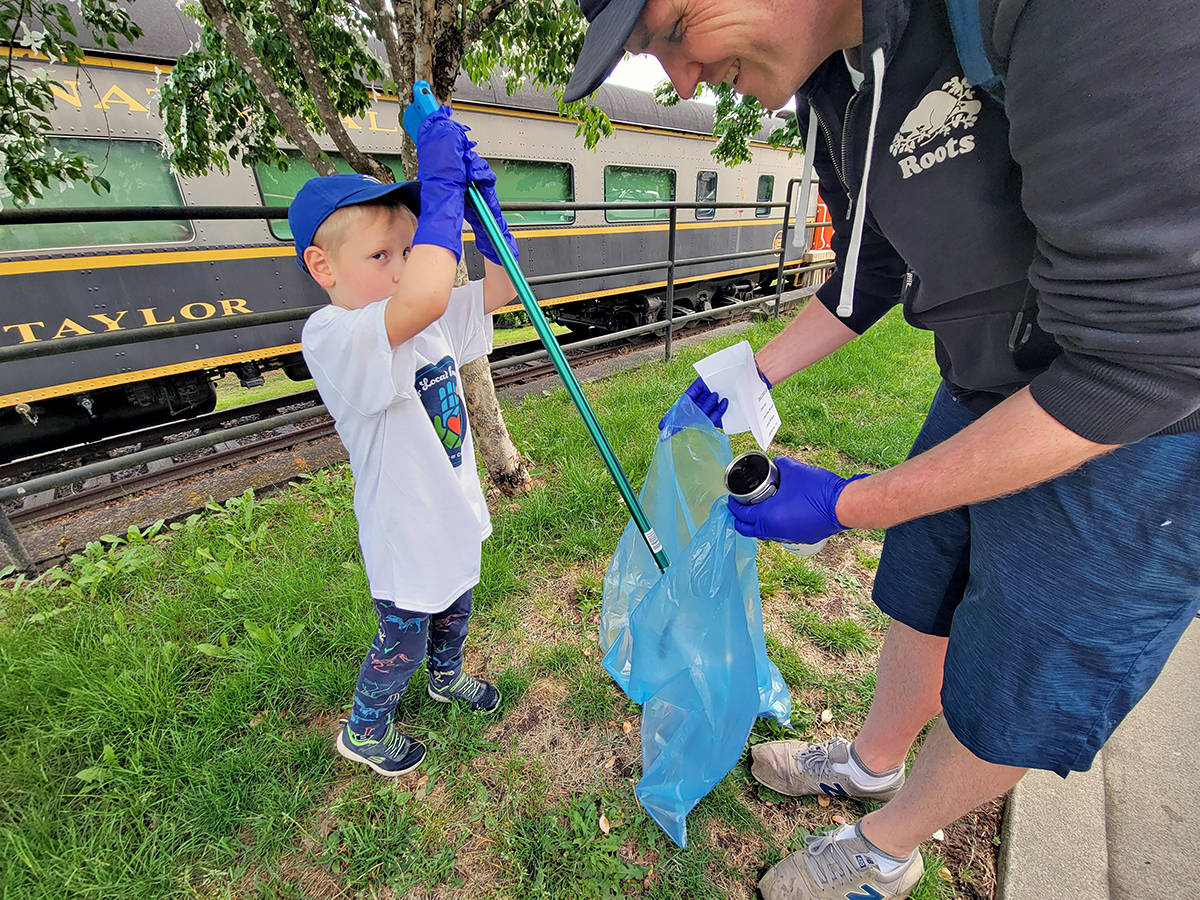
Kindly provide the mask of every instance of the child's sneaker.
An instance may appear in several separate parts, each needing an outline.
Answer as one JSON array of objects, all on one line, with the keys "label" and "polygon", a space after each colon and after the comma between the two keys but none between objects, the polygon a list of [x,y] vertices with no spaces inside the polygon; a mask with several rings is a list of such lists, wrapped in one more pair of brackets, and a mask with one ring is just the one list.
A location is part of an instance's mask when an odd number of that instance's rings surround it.
[{"label": "child's sneaker", "polygon": [[343,727],[336,740],[337,749],[340,755],[352,761],[366,764],[378,773],[386,777],[393,777],[408,773],[417,767],[425,758],[426,748],[422,743],[403,734],[391,723],[382,740],[361,739],[354,735],[347,724]]},{"label": "child's sneaker", "polygon": [[783,741],[765,742],[752,747],[752,775],[757,781],[778,792],[791,796],[819,794],[884,802],[892,798],[904,783],[905,773],[903,766],[875,775],[869,774],[851,760],[851,743],[838,737],[825,742]]},{"label": "child's sneaker", "polygon": [[471,675],[460,669],[441,672],[429,672],[428,691],[430,697],[440,702],[461,701],[465,703],[475,712],[491,713],[497,709],[501,701],[501,695],[491,683]]},{"label": "child's sneaker", "polygon": [[786,857],[764,875],[758,886],[764,900],[843,900],[847,898],[875,898],[879,900],[901,900],[908,897],[925,871],[919,849],[902,861],[885,856],[864,839],[857,825],[846,825],[834,833],[806,838],[807,847]]}]

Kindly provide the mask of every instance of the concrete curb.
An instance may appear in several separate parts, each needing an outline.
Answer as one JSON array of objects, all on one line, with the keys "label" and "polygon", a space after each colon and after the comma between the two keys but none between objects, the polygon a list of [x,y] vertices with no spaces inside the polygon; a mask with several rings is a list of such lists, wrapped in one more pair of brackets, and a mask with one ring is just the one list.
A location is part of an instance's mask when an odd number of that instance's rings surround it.
[{"label": "concrete curb", "polygon": [[1195,764],[1195,742],[1200,729],[1200,618],[1192,620],[1154,685],[1118,727],[1088,773],[1074,773],[1066,779],[1045,771],[1031,771],[1010,794],[1004,823],[996,900],[1162,900],[1191,895],[1200,871],[1200,774]]},{"label": "concrete curb", "polygon": [[1001,851],[998,867],[996,900],[1107,900],[1109,896],[1105,782],[1101,754],[1088,772],[1071,774],[1066,780],[1051,771],[1031,770],[1009,795],[1003,824]]}]

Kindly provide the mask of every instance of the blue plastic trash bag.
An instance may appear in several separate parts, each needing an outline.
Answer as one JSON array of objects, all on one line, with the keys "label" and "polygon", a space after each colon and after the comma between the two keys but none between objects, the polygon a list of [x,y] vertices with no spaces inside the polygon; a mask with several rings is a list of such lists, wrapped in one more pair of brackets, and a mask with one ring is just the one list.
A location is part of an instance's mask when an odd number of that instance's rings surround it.
[{"label": "blue plastic trash bag", "polygon": [[643,775],[635,791],[644,808],[678,845],[686,847],[686,815],[738,761],[756,716],[768,716],[789,725],[791,697],[779,671],[767,658],[756,564],[756,542],[735,532],[725,501],[723,473],[732,456],[729,441],[685,395],[669,410],[639,499],[672,564],[661,574],[632,520],[623,533],[605,577],[599,638],[605,667],[632,700],[643,705],[642,732]]}]

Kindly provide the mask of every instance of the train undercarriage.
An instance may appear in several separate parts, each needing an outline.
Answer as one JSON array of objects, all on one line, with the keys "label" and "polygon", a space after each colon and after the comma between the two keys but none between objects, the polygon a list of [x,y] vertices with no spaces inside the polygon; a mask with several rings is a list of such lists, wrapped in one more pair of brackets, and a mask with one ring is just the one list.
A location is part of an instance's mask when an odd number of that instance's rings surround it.
[{"label": "train undercarriage", "polygon": [[[582,300],[550,307],[547,311],[551,319],[574,330],[594,330],[598,332],[614,332],[667,320],[666,290],[660,289],[653,292],[624,295],[605,302]],[[674,297],[674,313],[676,317],[696,312],[718,309],[753,297],[758,285],[750,279],[741,279],[726,282],[676,286]]]},{"label": "train undercarriage", "polygon": [[279,368],[292,380],[300,381],[311,377],[299,353],[281,358],[233,364],[216,370],[188,372],[137,382],[20,404],[0,410],[0,460],[11,460],[99,440],[143,428],[193,418],[213,411],[217,401],[214,379],[226,373],[235,374],[245,388],[263,384],[262,372]]}]

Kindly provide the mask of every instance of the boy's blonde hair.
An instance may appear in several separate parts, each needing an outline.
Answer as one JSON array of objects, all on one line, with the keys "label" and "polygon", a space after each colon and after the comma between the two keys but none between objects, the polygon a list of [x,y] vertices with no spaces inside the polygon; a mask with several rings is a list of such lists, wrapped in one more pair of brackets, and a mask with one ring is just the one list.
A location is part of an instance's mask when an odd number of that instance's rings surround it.
[{"label": "boy's blonde hair", "polygon": [[335,253],[343,246],[351,235],[363,221],[378,215],[381,210],[386,211],[390,217],[406,214],[413,220],[414,228],[418,218],[412,209],[393,195],[385,195],[383,198],[338,208],[323,221],[313,236],[312,245],[319,247],[329,253]]}]

